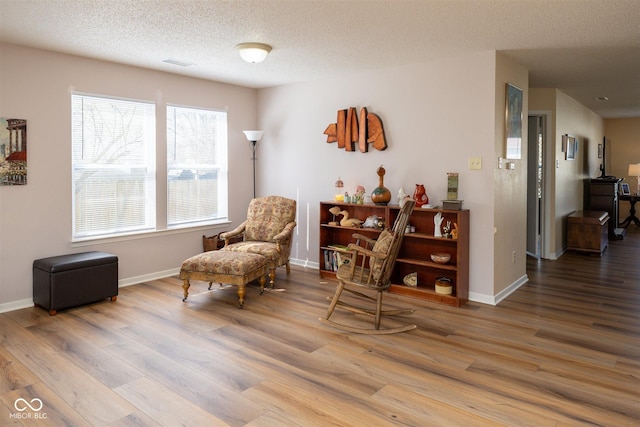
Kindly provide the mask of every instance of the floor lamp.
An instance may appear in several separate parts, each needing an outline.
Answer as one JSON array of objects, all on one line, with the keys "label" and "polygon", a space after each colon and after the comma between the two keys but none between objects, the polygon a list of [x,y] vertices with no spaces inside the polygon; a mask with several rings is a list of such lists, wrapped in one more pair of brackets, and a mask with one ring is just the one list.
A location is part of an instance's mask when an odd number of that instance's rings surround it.
[{"label": "floor lamp", "polygon": [[264,131],[252,130],[247,130],[243,132],[250,143],[250,147],[252,151],[253,171],[253,198],[257,197],[256,196],[256,172],[255,168],[256,162],[256,154],[257,142],[260,141]]}]

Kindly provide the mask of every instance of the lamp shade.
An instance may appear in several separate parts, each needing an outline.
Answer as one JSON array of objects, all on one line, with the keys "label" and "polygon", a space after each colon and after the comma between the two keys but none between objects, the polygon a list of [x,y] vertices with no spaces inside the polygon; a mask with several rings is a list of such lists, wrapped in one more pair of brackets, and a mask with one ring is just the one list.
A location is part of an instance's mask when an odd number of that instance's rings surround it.
[{"label": "lamp shade", "polygon": [[249,141],[260,141],[264,131],[254,130],[247,130],[243,132]]},{"label": "lamp shade", "polygon": [[264,61],[271,50],[271,46],[265,44],[259,43],[241,43],[236,46],[242,59],[250,63],[258,63]]},{"label": "lamp shade", "polygon": [[628,176],[633,176],[640,177],[640,164],[629,164],[628,172]]}]

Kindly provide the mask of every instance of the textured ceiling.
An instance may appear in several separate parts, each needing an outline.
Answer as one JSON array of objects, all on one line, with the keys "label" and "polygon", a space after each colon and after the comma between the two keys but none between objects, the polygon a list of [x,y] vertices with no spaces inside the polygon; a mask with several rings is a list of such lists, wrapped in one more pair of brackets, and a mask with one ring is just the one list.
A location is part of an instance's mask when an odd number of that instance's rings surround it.
[{"label": "textured ceiling", "polygon": [[[258,0],[250,1],[187,0],[0,0],[0,40],[7,42],[258,88],[319,79],[332,75],[420,62],[476,51],[496,50],[501,51],[529,68],[531,87],[557,87],[604,117],[640,117],[640,0],[408,0],[364,1]],[[264,42],[274,47],[263,64],[247,64],[240,59],[234,46],[242,42]],[[185,67],[163,63],[167,58],[195,65]],[[609,102],[597,102],[595,97],[608,96]]]}]

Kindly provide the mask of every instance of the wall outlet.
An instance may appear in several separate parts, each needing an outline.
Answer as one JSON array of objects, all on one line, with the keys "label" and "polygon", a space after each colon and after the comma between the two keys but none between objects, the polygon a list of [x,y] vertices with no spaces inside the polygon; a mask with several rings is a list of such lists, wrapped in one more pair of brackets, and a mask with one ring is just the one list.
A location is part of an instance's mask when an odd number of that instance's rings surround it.
[{"label": "wall outlet", "polygon": [[471,157],[473,158],[469,158],[469,169],[472,170],[481,170],[482,168],[482,158],[480,157]]}]

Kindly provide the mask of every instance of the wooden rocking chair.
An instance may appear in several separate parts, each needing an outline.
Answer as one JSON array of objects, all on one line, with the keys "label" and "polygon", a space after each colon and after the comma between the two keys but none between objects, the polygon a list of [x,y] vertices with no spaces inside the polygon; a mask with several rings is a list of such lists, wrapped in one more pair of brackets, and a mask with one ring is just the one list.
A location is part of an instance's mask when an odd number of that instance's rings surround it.
[{"label": "wooden rocking chair", "polygon": [[[387,291],[390,285],[390,279],[410,215],[415,205],[414,200],[406,200],[402,207],[391,231],[384,230],[376,241],[357,233],[353,235],[357,243],[349,243],[347,252],[349,261],[339,267],[336,276],[339,282],[325,318],[319,318],[322,322],[350,332],[370,334],[388,334],[408,331],[416,328],[416,325],[406,325],[390,328],[380,328],[381,315],[397,315],[410,314],[415,311],[411,308],[405,308],[390,310],[382,310],[382,300],[383,292]],[[330,318],[337,306],[358,314],[374,316],[374,329],[349,326],[334,322]],[[375,310],[352,305],[340,300],[343,291],[375,302]],[[351,288],[352,287],[369,289],[376,292],[375,298]]]}]

